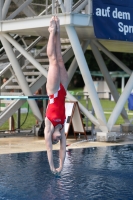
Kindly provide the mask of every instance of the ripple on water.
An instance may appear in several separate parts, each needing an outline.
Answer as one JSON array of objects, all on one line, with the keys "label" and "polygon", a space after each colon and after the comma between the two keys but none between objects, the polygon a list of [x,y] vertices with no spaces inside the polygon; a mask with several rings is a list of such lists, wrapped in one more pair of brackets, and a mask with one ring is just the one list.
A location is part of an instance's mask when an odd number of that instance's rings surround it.
[{"label": "ripple on water", "polygon": [[[122,146],[105,147],[97,148],[75,149],[67,151],[64,167],[62,172],[60,176],[56,176],[51,173],[48,164],[46,152],[25,153],[5,155],[0,155],[0,199],[9,200],[54,200],[69,200],[74,199],[79,200],[98,199],[119,199],[123,200],[128,199],[128,200],[132,199],[133,195],[133,150],[133,145],[126,145]],[[58,166],[59,152],[54,150],[54,161],[56,166]]]}]

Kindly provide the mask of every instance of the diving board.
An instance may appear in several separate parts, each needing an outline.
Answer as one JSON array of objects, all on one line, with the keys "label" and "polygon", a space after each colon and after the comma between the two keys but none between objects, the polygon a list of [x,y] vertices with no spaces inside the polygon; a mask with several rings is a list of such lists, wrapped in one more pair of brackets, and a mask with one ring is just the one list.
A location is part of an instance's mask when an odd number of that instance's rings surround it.
[{"label": "diving board", "polygon": [[48,96],[46,95],[36,95],[32,96],[0,96],[0,99],[8,99],[6,100],[10,99],[8,100],[13,99],[22,99],[20,100],[25,99],[23,100],[30,99],[48,99]]}]

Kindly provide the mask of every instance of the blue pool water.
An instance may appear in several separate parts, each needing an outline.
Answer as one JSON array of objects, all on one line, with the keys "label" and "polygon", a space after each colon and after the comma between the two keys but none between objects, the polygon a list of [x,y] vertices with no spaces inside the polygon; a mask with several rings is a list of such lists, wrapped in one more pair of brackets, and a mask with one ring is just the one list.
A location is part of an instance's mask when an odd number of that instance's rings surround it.
[{"label": "blue pool water", "polygon": [[[122,146],[104,147],[96,148],[74,149],[67,152],[64,168],[59,178],[51,174],[48,163],[47,158],[46,152],[22,153],[14,154],[0,155],[0,200],[75,200],[109,200],[113,199],[122,200],[133,200],[133,145],[126,145]],[[56,167],[58,163],[58,151],[54,151],[54,155]]]}]

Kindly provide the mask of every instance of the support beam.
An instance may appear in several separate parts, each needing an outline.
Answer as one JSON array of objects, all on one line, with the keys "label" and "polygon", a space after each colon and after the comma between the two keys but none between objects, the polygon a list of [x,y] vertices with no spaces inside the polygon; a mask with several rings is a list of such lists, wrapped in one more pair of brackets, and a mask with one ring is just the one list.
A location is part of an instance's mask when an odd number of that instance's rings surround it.
[{"label": "support beam", "polygon": [[43,68],[41,64],[34,59],[30,54],[28,54],[26,50],[22,48],[22,46],[13,39],[10,35],[4,33],[0,34],[7,39],[20,53],[36,67],[46,78],[47,76],[47,71]]},{"label": "support beam", "polygon": [[52,0],[52,15],[56,14],[55,13],[55,0]]},{"label": "support beam", "polygon": [[121,94],[124,90],[125,84],[125,78],[126,77],[122,76],[121,81]]},{"label": "support beam", "polygon": [[93,124],[95,124],[98,128],[100,125],[100,124],[96,118],[91,114],[92,113],[88,111],[80,102],[67,91],[67,98],[72,101],[77,101],[79,105],[80,110],[86,115],[84,116],[87,116]]},{"label": "support beam", "polygon": [[2,0],[0,0],[0,22],[2,19],[2,10],[4,1]]},{"label": "support beam", "polygon": [[48,13],[48,0],[46,0],[46,16]]},{"label": "support beam", "polygon": [[73,10],[73,13],[78,13],[83,9],[84,9],[87,4],[88,4],[88,0],[84,0],[78,7]]},{"label": "support beam", "polygon": [[[78,66],[78,64],[76,58],[74,58],[68,70],[68,82],[69,84]],[[81,45],[83,50],[83,52],[85,52],[90,42],[90,40],[86,41],[85,39]]]},{"label": "support beam", "polygon": [[103,110],[100,103],[96,90],[94,86],[94,84],[86,61],[82,50],[81,47],[80,43],[75,30],[74,27],[70,26],[67,26],[65,27],[69,38],[74,52],[76,58],[82,75],[86,86],[92,103],[94,109],[98,120],[101,125],[105,127],[106,131],[108,131],[106,127],[106,121]]},{"label": "support beam", "polygon": [[6,17],[8,10],[10,6],[11,0],[6,0],[3,7],[2,12],[2,19],[3,21]]},{"label": "support beam", "polygon": [[[92,15],[92,0],[88,0],[88,4],[87,7],[88,5],[88,10],[87,14]],[[92,18],[91,17],[91,19],[92,19]]]},{"label": "support beam", "polygon": [[[36,45],[43,37],[39,36],[33,43],[28,46],[25,50],[28,51]],[[11,67],[11,64],[8,64],[0,73],[1,77],[2,75],[3,74]],[[22,56],[22,54],[19,54],[17,57],[18,61]],[[46,47],[45,46],[45,48],[46,48]]]},{"label": "support beam", "polygon": [[[24,8],[22,12],[28,17],[36,16],[37,15],[33,9],[30,8],[32,7],[27,6],[26,8],[25,6],[25,10]],[[13,2],[18,6],[16,7],[20,7],[22,4],[23,1],[24,3],[24,0],[13,0]]]},{"label": "support beam", "polygon": [[62,0],[58,0],[59,5],[61,9],[62,13],[65,13],[65,8],[63,3]]},{"label": "support beam", "polygon": [[67,1],[69,0],[64,0],[64,4],[66,12],[69,13],[72,11],[72,0]]},{"label": "support beam", "polygon": [[99,42],[95,40],[93,40],[93,43],[101,50],[112,60],[121,68],[128,74],[131,75],[132,71],[122,62],[115,56],[110,52]]},{"label": "support beam", "polygon": [[[108,71],[104,61],[101,55],[99,50],[98,49],[93,43],[92,40],[90,45],[93,53],[97,62],[104,77],[107,83],[113,97],[116,103],[117,103],[118,99],[119,99],[119,95],[115,86]],[[127,114],[125,110],[126,109],[123,109],[121,114],[126,123],[129,123],[128,115]]]},{"label": "support beam", "polygon": [[[11,20],[2,21],[1,24],[1,32],[12,32],[16,33],[16,26],[17,28],[17,33],[23,33],[24,31],[25,35],[27,32],[34,32],[38,29],[43,29],[49,26],[49,22],[51,17],[51,15],[47,15],[46,17],[45,15],[45,24],[44,21],[44,16],[38,16],[26,18],[22,18]],[[67,13],[65,14],[60,14],[59,19],[60,17],[60,24],[62,27],[66,25],[80,26],[84,27],[85,26],[89,26],[89,20],[90,16],[86,15],[82,15],[76,14]],[[47,31],[46,36],[48,36],[49,35],[47,30],[44,31]],[[43,35],[44,37],[44,34]]]},{"label": "support beam", "polygon": [[33,0],[29,0],[25,1],[22,5],[21,3],[21,6],[17,7],[19,8],[17,9],[8,17],[6,18],[8,19],[12,19],[18,15],[22,10],[30,4]]},{"label": "support beam", "polygon": [[129,79],[122,94],[121,95],[112,113],[111,114],[111,115],[108,121],[108,128],[110,132],[112,128],[121,112],[126,102],[131,91],[133,87],[133,72]]},{"label": "support beam", "polygon": [[3,33],[1,34],[16,48],[19,52],[20,50],[20,53],[32,63],[46,78],[47,76],[47,71],[42,67],[40,63],[39,63],[29,54],[28,54],[26,50],[22,48],[22,46],[13,39],[10,35]]},{"label": "support beam", "polygon": [[[16,35],[12,38],[17,39],[18,35]],[[1,53],[4,49],[3,46],[0,50]],[[2,56],[2,55],[1,54],[1,56]]]},{"label": "support beam", "polygon": [[[0,35],[0,38],[3,45],[10,61],[14,70],[15,74],[17,74],[17,76],[19,84],[20,85],[23,92],[26,96],[32,96],[32,92],[31,92],[27,82],[24,76],[18,61],[17,60],[10,44],[4,37]],[[42,121],[42,117],[38,107],[34,99],[33,101],[28,100],[28,102],[33,112],[33,113],[38,120],[38,121]]]}]

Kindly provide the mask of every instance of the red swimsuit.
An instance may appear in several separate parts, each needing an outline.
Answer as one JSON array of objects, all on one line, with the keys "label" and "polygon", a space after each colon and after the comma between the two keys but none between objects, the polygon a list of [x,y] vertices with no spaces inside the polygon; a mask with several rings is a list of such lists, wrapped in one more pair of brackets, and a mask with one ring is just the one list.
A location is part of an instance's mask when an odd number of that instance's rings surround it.
[{"label": "red swimsuit", "polygon": [[65,100],[66,92],[62,84],[60,84],[60,88],[59,89],[55,94],[51,95],[49,95],[49,100],[46,112],[46,117],[50,120],[54,127],[59,124],[65,125],[64,124],[64,122],[66,118],[65,115]]}]

